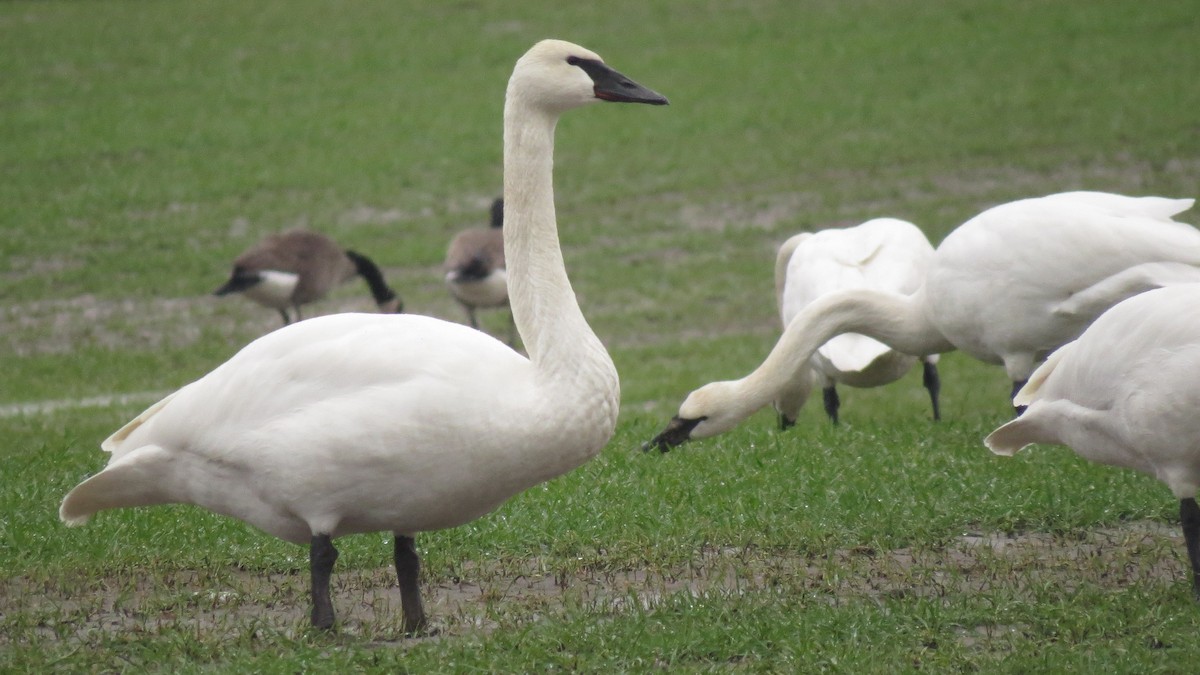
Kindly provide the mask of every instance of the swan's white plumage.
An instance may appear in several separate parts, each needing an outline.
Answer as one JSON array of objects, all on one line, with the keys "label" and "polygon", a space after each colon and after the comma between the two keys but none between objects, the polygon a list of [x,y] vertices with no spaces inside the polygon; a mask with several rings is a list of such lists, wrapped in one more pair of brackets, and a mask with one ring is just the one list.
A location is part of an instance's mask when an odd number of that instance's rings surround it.
[{"label": "swan's white plumage", "polygon": [[[796,235],[782,245],[777,258],[776,283],[780,313],[785,330],[800,311],[820,297],[851,288],[871,289],[908,295],[916,291],[924,281],[926,269],[934,249],[919,228],[909,222],[892,218],[877,218],[853,227],[830,229]],[[801,370],[776,397],[775,405],[785,421],[794,421],[816,382],[828,390],[839,383],[855,387],[879,387],[901,378],[917,361],[916,357],[898,352],[872,338],[855,333],[846,333],[833,338],[820,347],[810,360],[810,372]],[[937,355],[926,357],[935,362]]]},{"label": "swan's white plumage", "polygon": [[[877,218],[851,228],[822,230],[804,238],[794,249],[788,263],[781,303],[781,317],[785,328],[800,311],[819,297],[850,288],[863,288],[907,295],[916,291],[924,281],[926,270],[934,250],[920,229],[906,221],[890,218]],[[819,348],[813,358],[814,366],[830,380],[857,386],[875,386],[893,381],[905,373],[915,361],[914,357],[897,353],[879,341],[854,333],[846,333],[833,338]]]},{"label": "swan's white plumage", "polygon": [[1186,284],[1150,291],[1121,302],[1097,319],[1078,339],[1062,347],[1038,368],[1014,401],[1028,407],[1023,414],[990,434],[984,442],[996,454],[1011,455],[1030,443],[1065,444],[1090,461],[1138,470],[1154,476],[1166,484],[1177,498],[1195,497],[1200,487],[1200,380],[1195,376],[1200,370],[1200,284]]},{"label": "swan's white plumage", "polygon": [[986,210],[955,229],[934,251],[924,285],[910,296],[857,288],[823,296],[803,308],[792,320],[782,338],[753,376],[763,379],[752,394],[733,401],[729,390],[739,382],[714,382],[693,392],[684,400],[675,419],[655,442],[665,437],[700,437],[723,432],[770,402],[771,393],[787,385],[774,379],[790,379],[807,366],[808,360],[829,339],[850,331],[868,335],[904,353],[920,356],[959,349],[982,361],[1004,365],[1013,382],[1023,382],[1050,352],[1077,337],[1102,312],[1125,299],[1154,288],[1200,281],[1200,231],[1171,217],[1190,208],[1195,200],[1129,196],[1092,192],[1069,192],[1007,203]]},{"label": "swan's white plumage", "polygon": [[1191,570],[1193,596],[1200,602],[1200,506],[1195,499],[1200,488],[1200,416],[1200,383],[1195,375],[1200,371],[1200,284],[1181,284],[1146,292],[1126,300],[1106,311],[1076,339],[1054,352],[1035,372],[1014,400],[1027,407],[1022,415],[990,433],[984,444],[997,455],[1012,455],[1030,443],[1063,444],[1090,461],[1144,472],[1165,483],[1180,503],[1180,521]]},{"label": "swan's white plumage", "polygon": [[1200,280],[1200,231],[1170,218],[1191,207],[1192,199],[1139,198],[1096,192],[1071,192],[1007,203],[984,211],[952,232],[937,249],[929,273],[924,300],[932,323],[957,348],[984,362],[1003,364],[1014,382],[1027,379],[1037,363],[1059,346],[1079,335],[1101,312],[1129,296],[1165,284]]},{"label": "swan's white plumage", "polygon": [[505,105],[506,258],[514,318],[530,357],[526,358],[488,335],[461,325],[420,316],[351,314],[326,316],[294,324],[256,340],[214,371],[156,404],[103,443],[112,454],[109,466],[68,493],[59,512],[64,521],[76,525],[100,509],[161,503],[191,503],[242,519],[282,539],[306,544],[313,536],[384,530],[405,534],[457,525],[486,513],[517,492],[579,466],[602,448],[615,429],[619,398],[618,375],[605,349],[584,320],[562,265],[552,195],[553,133],[560,112],[599,100],[599,86],[567,57],[600,61],[594,53],[566,42],[547,39],[521,57],[510,80]]}]

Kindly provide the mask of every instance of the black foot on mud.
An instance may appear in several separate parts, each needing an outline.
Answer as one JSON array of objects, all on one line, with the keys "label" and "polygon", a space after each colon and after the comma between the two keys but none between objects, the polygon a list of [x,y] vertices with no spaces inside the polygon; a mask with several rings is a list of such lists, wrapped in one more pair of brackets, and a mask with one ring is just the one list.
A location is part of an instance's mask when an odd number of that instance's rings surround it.
[{"label": "black foot on mud", "polygon": [[312,605],[311,623],[314,627],[327,630],[332,628],[335,617],[330,595],[330,583],[332,570],[337,559],[338,553],[329,535],[313,535],[310,546],[310,562]]},{"label": "black foot on mud", "polygon": [[394,559],[401,596],[401,601],[404,618],[404,630],[409,635],[425,634],[428,624],[420,595],[419,580],[420,563],[413,538],[395,533]]}]

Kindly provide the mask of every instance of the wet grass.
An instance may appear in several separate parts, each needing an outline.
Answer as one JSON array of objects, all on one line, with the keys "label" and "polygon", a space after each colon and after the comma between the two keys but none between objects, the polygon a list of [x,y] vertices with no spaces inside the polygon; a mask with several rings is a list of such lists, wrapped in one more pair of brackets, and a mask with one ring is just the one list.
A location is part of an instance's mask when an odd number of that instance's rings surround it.
[{"label": "wet grass", "polygon": [[[501,93],[514,59],[539,37],[560,36],[595,48],[617,68],[672,98],[668,109],[596,108],[564,118],[558,133],[557,203],[566,257],[582,306],[622,372],[623,410],[616,438],[598,459],[463,528],[420,535],[425,591],[437,636],[404,638],[385,534],[341,539],[334,600],[343,624],[330,636],[306,628],[307,551],[188,506],[105,513],[84,529],[57,523],[57,503],[70,487],[103,464],[97,443],[141,408],[129,403],[0,417],[0,671],[174,670],[640,671],[645,669],[887,672],[920,670],[1180,672],[1197,662],[1200,612],[1188,596],[1175,501],[1152,478],[1086,464],[1063,449],[1040,449],[1010,460],[990,456],[980,438],[1008,415],[1002,371],[953,354],[943,359],[944,422],[933,425],[918,374],[883,390],[843,390],[843,425],[832,428],[815,405],[784,435],[765,411],[735,432],[663,455],[639,451],[691,388],[753,369],[777,335],[770,278],[775,246],[797,230],[891,215],[919,222],[934,241],[978,210],[1000,201],[1070,188],[1195,196],[1200,166],[1195,12],[1188,2],[830,2],[691,3],[357,4],[332,10],[320,3],[6,3],[0,6],[0,145],[0,404],[170,390],[202,375],[278,321],[270,311],[208,297],[235,253],[267,232],[298,223],[320,228],[377,259],[412,310],[460,321],[437,270],[452,231],[483,222],[499,183]],[[315,309],[319,313],[370,308],[362,288],[348,285]]]}]

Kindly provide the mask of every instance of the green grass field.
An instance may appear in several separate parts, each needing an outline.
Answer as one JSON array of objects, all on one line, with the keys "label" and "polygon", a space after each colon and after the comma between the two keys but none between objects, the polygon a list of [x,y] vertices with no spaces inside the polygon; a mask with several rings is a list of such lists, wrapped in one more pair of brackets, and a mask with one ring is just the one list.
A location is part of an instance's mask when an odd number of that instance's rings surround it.
[{"label": "green grass field", "polygon": [[[794,430],[780,434],[766,410],[732,433],[663,454],[639,452],[691,389],[756,367],[779,334],[771,280],[775,247],[794,232],[894,215],[920,224],[935,243],[969,216],[999,202],[1074,188],[1186,197],[1200,193],[1200,18],[1190,0],[1012,0],[519,3],[270,2],[9,2],[0,4],[0,612],[0,671],[544,671],[782,671],[1191,672],[1200,661],[1200,608],[1190,597],[1175,499],[1153,478],[1088,464],[1063,448],[1040,448],[1007,460],[990,455],[981,438],[1010,415],[1004,371],[953,353],[942,359],[943,422],[932,424],[918,373],[880,390],[842,389],[843,424],[834,429],[812,403]],[[555,191],[564,252],[583,310],[612,353],[622,377],[622,414],[616,437],[596,461],[520,496],[471,526],[420,535],[425,597],[437,635],[405,638],[386,534],[344,538],[334,582],[340,630],[330,635],[308,629],[308,551],[190,506],[107,512],[85,528],[66,529],[56,517],[62,495],[105,462],[98,443],[158,396],[199,377],[278,323],[277,315],[241,300],[211,297],[236,253],[270,231],[306,224],[374,257],[411,311],[462,321],[439,272],[446,244],[457,229],[483,224],[500,184],[500,115],[514,60],[541,37],[564,37],[594,49],[622,72],[670,97],[670,107],[598,106],[566,115],[558,129]],[[310,310],[310,314],[373,308],[357,282]],[[495,312],[486,326],[501,334],[507,318]]]}]

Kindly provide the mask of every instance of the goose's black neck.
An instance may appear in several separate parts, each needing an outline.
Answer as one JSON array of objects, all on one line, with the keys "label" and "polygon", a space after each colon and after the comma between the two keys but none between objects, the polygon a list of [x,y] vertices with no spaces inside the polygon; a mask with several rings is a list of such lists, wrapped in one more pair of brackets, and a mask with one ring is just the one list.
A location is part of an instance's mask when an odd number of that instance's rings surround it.
[{"label": "goose's black neck", "polygon": [[385,282],[381,271],[373,261],[363,255],[351,250],[346,250],[345,254],[354,264],[357,274],[365,280],[376,303],[381,305],[399,297]]}]

